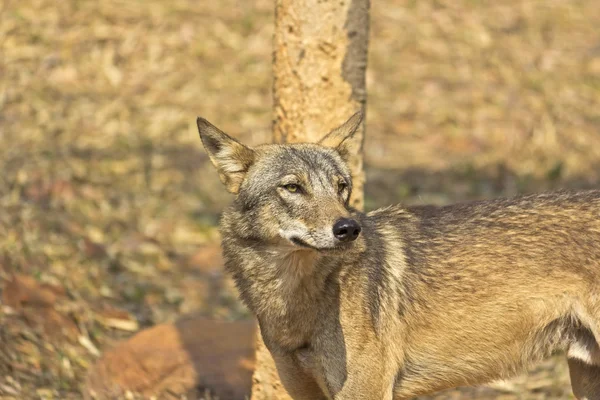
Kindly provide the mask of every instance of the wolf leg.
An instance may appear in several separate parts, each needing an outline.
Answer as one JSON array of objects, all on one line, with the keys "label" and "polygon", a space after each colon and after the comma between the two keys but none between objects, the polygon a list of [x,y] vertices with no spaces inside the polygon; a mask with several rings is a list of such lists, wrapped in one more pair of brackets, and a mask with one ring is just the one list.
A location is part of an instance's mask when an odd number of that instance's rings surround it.
[{"label": "wolf leg", "polygon": [[573,392],[577,399],[582,400],[600,400],[600,324],[599,319],[594,317],[600,315],[600,304],[596,295],[592,294],[588,299],[586,306],[577,308],[577,315],[585,327],[580,328],[575,338],[568,350],[568,362]]},{"label": "wolf leg", "polygon": [[591,365],[577,358],[569,358],[568,362],[573,392],[575,396],[578,400],[600,400],[600,366]]}]

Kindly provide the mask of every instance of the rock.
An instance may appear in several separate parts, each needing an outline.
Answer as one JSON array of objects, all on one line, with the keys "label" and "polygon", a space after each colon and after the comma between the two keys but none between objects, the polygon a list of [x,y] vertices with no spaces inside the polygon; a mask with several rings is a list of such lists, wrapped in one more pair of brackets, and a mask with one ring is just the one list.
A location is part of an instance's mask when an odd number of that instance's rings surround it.
[{"label": "rock", "polygon": [[171,324],[159,325],[145,330],[106,352],[89,372],[85,392],[86,398],[109,399],[122,395],[127,391],[163,398],[161,394],[177,396],[195,389],[207,389],[221,400],[243,400],[250,394],[252,374],[254,369],[254,348],[256,327],[254,321],[223,322],[199,318],[190,318]]}]

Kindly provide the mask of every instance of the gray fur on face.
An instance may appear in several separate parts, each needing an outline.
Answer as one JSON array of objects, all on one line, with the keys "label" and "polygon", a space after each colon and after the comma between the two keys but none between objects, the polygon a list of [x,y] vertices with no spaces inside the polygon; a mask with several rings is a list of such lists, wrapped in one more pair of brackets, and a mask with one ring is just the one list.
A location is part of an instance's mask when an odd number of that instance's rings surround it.
[{"label": "gray fur on face", "polygon": [[[245,211],[244,222],[245,229],[252,231],[252,235],[264,241],[278,242],[282,238],[291,244],[295,238],[315,248],[330,248],[336,245],[331,228],[336,220],[349,215],[348,202],[352,187],[352,183],[349,170],[336,151],[318,145],[304,144],[286,146],[266,145],[256,149],[256,161],[249,169],[246,177],[240,188],[240,193],[236,200],[237,205]],[[297,191],[293,193],[286,189],[286,185],[296,185]]]}]

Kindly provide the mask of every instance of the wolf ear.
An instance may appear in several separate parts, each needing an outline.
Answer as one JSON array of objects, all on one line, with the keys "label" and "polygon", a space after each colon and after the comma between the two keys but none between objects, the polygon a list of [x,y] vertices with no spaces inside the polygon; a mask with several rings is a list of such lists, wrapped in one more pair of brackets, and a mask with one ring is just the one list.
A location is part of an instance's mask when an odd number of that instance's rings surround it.
[{"label": "wolf ear", "polygon": [[356,133],[361,124],[364,115],[362,111],[359,111],[349,118],[345,123],[329,132],[325,137],[318,142],[318,144],[336,149],[344,161],[348,161],[351,157],[356,155],[359,153],[361,146],[361,135],[357,135]]},{"label": "wolf ear", "polygon": [[198,117],[197,124],[201,139],[212,163],[216,168],[219,174],[221,180],[230,193],[237,194],[248,170],[254,161],[255,155],[254,151],[229,136],[220,130],[205,119]]}]

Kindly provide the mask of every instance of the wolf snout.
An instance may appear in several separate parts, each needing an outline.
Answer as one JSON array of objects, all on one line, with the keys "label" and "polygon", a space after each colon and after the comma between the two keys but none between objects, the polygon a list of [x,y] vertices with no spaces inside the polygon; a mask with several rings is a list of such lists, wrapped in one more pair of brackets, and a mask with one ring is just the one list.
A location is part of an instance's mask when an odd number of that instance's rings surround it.
[{"label": "wolf snout", "polygon": [[359,235],[361,231],[361,227],[356,220],[347,218],[342,218],[335,223],[333,227],[333,233],[336,239],[342,242],[347,242],[354,241]]}]

